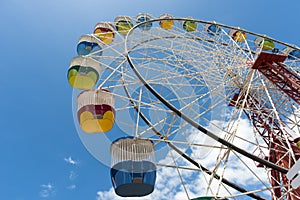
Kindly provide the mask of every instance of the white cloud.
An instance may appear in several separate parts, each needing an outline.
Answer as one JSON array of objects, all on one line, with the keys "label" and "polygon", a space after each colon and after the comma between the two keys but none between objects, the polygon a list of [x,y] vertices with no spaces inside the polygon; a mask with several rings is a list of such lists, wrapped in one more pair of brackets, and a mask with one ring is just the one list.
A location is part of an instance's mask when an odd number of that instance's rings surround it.
[{"label": "white cloud", "polygon": [[73,181],[78,177],[78,174],[74,171],[70,171],[69,178],[72,182]]},{"label": "white cloud", "polygon": [[67,189],[72,190],[76,189],[76,185],[74,184],[70,185],[67,187]]},{"label": "white cloud", "polygon": [[125,199],[127,198],[118,197],[115,193],[113,188],[109,189],[111,190],[98,192],[97,193],[97,198],[95,199],[100,200],[105,200],[109,199],[114,200],[120,200]]},{"label": "white cloud", "polygon": [[64,158],[64,161],[72,165],[78,165],[79,163],[79,162],[71,158],[73,157],[69,156],[68,158]]},{"label": "white cloud", "polygon": [[43,198],[47,198],[51,196],[55,196],[56,193],[53,185],[49,183],[48,184],[44,184],[40,186],[41,188],[40,193],[39,191],[39,196]]}]

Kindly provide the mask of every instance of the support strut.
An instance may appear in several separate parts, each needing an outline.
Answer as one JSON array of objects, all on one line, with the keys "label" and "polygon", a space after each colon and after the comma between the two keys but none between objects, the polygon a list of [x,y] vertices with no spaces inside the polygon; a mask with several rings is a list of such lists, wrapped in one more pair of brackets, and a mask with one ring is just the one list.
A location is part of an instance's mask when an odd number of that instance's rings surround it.
[{"label": "support strut", "polygon": [[252,69],[256,69],[260,72],[275,85],[282,91],[286,94],[298,104],[300,104],[300,77],[295,73],[289,70],[283,63],[287,57],[288,56],[277,54],[272,54],[264,52],[261,52],[260,54],[252,66]]}]

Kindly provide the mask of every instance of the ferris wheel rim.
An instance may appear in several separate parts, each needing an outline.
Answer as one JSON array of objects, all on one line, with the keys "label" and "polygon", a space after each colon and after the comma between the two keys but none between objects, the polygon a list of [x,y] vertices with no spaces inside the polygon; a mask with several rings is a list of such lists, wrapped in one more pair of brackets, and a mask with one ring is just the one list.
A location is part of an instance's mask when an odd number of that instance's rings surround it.
[{"label": "ferris wheel rim", "polygon": [[[213,21],[209,21],[196,19],[190,18],[179,18],[175,17],[177,18],[172,18],[172,20],[184,22],[185,21],[189,21],[206,24],[215,25],[219,26],[224,28],[231,29],[244,32],[248,34],[270,40],[277,43],[293,49],[298,50],[300,51],[300,47],[283,42],[279,40],[273,38],[264,34],[259,34],[240,27],[236,27],[228,25],[227,25]],[[140,22],[134,25],[128,32],[125,36],[125,52],[127,52],[127,45],[126,45],[128,38],[132,33],[133,31],[139,27],[144,25],[145,24],[155,22],[159,22],[164,20],[166,19],[155,18],[157,19],[151,19],[146,21]]]}]

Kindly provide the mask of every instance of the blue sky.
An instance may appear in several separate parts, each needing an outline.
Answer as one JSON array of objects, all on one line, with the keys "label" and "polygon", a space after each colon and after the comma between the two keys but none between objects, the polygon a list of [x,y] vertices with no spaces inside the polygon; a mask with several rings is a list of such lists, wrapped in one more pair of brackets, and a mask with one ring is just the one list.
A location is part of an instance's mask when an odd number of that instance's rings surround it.
[{"label": "blue sky", "polygon": [[135,16],[140,13],[148,13],[158,16],[164,13],[169,13],[175,16],[182,17],[191,16],[198,19],[214,21],[233,26],[239,26],[251,31],[268,35],[276,39],[300,46],[300,22],[298,18],[300,4],[299,0],[294,0],[287,3],[281,0],[264,1],[256,0],[249,1],[233,0],[224,1],[212,0],[166,0],[156,1],[134,0],[112,0],[108,1],[94,0],[77,1],[63,0],[54,0],[50,1],[40,0],[5,0],[0,2],[1,41],[0,58],[0,68],[2,76],[0,80],[1,103],[0,108],[0,178],[0,200],[71,199],[95,199],[98,191],[105,191],[110,189],[109,168],[103,165],[88,153],[78,137],[73,121],[72,112],[72,88],[68,85],[66,75],[70,60],[76,55],[75,49],[77,40],[81,35],[91,32],[96,23],[102,21],[113,21],[117,15],[124,15]]}]

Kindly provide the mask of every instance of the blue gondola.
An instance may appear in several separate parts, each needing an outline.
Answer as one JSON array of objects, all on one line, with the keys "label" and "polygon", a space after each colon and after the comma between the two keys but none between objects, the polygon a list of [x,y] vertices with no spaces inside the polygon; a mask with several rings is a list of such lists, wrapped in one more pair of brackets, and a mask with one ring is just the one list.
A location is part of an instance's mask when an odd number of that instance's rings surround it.
[{"label": "blue gondola", "polygon": [[103,47],[102,46],[97,39],[92,35],[84,35],[79,38],[77,46],[77,51],[78,55],[82,56],[87,55],[91,53],[95,53],[99,56],[100,56],[102,55],[102,51],[101,51]]},{"label": "blue gondola", "polygon": [[215,35],[219,35],[221,31],[221,29],[218,25],[214,24],[206,24],[204,27],[204,31],[205,31],[209,32],[207,33],[214,36]]},{"label": "blue gondola", "polygon": [[[148,14],[139,14],[137,17],[136,23],[141,23],[147,21],[149,21],[151,18],[152,17]],[[139,26],[140,29],[144,31],[146,31],[150,30],[152,26],[152,22],[148,22],[148,23],[143,24]]]},{"label": "blue gondola", "polygon": [[288,59],[293,60],[300,59],[300,51],[296,49],[289,47],[287,47],[283,49],[282,52],[283,53],[288,56]]},{"label": "blue gondola", "polygon": [[153,192],[156,178],[156,166],[152,162],[146,161],[124,161],[118,163],[111,168],[111,177],[113,186],[117,195],[124,197],[135,197],[144,196],[149,194]]},{"label": "blue gondola", "polygon": [[114,141],[111,146],[112,163],[111,172],[110,170],[111,176],[112,184],[114,188],[117,195],[124,197],[138,197],[145,196],[153,192],[155,184],[156,176],[156,166],[153,161],[154,159],[154,145],[152,141],[130,137],[124,137]]},{"label": "blue gondola", "polygon": [[288,57],[288,59],[295,60],[296,59],[300,59],[300,51],[298,50],[291,50],[293,51],[289,52]]}]

